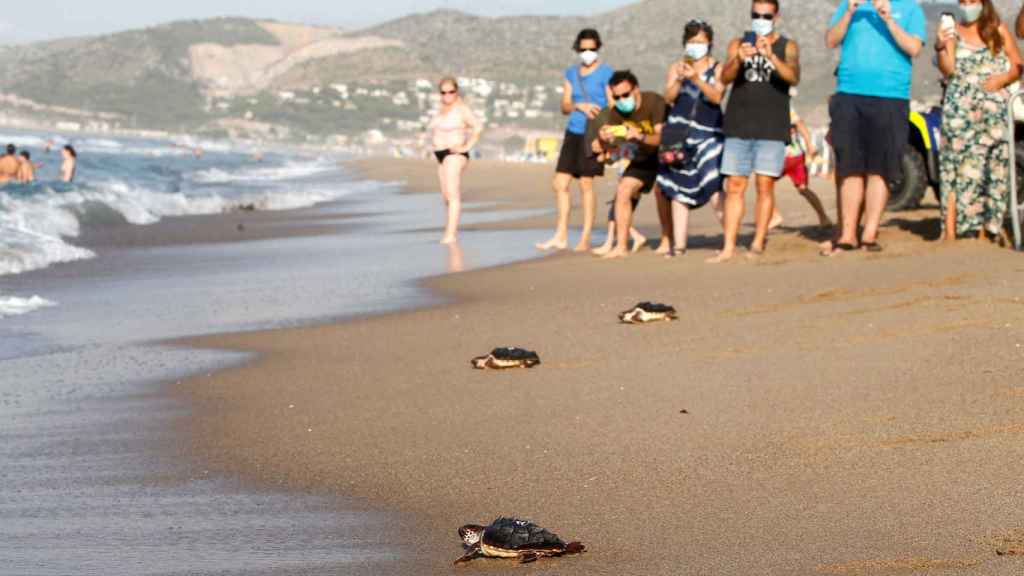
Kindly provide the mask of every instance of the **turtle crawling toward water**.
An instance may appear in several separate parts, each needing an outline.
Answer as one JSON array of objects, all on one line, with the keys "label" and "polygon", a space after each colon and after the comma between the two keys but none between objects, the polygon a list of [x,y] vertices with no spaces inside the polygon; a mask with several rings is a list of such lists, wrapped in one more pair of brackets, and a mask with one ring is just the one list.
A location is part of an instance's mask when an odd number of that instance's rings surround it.
[{"label": "turtle crawling toward water", "polygon": [[539,356],[536,352],[526,350],[518,348],[496,348],[488,355],[475,358],[472,361],[473,367],[480,370],[491,369],[531,368],[541,363]]},{"label": "turtle crawling toward water", "polygon": [[631,309],[621,313],[619,317],[622,323],[633,324],[638,324],[667,321],[673,321],[678,319],[677,313],[674,307],[665,304],[646,302],[641,302]]},{"label": "turtle crawling toward water", "polygon": [[464,563],[481,556],[493,558],[516,559],[521,563],[532,562],[542,557],[554,557],[583,553],[586,547],[580,542],[566,543],[556,535],[531,522],[514,518],[499,517],[489,527],[471,524],[460,527],[458,531],[466,549],[465,554],[454,562],[457,564]]}]

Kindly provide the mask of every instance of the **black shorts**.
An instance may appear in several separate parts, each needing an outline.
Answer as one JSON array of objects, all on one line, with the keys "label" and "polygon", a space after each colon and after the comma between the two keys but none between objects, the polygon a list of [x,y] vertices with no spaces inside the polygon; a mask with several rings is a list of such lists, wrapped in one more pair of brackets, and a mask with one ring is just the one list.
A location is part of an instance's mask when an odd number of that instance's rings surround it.
[{"label": "black shorts", "polygon": [[631,162],[624,172],[623,177],[630,177],[639,180],[643,183],[639,193],[645,194],[650,192],[653,188],[657,179],[659,169],[658,160],[655,158],[649,160],[638,162],[635,161]]},{"label": "black shorts", "polygon": [[454,153],[449,150],[438,150],[434,152],[434,153],[437,160],[439,164],[443,164],[444,160],[450,155],[459,155],[464,156],[467,160],[471,158],[468,153]]},{"label": "black shorts", "polygon": [[604,165],[598,161],[587,143],[584,135],[576,134],[566,131],[557,164],[556,172],[570,175],[575,178],[588,177],[600,177],[604,175]]},{"label": "black shorts", "polygon": [[909,100],[874,97],[839,93],[832,98],[829,106],[832,142],[836,160],[836,172],[839,178],[855,175],[879,175],[891,182],[902,179],[901,155],[909,139]]}]

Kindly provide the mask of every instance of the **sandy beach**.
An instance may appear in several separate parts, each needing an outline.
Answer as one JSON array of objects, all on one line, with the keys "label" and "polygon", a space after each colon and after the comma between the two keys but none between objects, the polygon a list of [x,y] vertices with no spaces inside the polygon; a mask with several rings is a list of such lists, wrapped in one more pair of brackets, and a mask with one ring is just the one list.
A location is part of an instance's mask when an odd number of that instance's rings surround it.
[{"label": "sandy beach", "polygon": [[[767,256],[715,266],[705,264],[721,236],[708,208],[694,214],[690,254],[669,261],[648,250],[619,263],[573,254],[430,279],[425,285],[448,302],[441,306],[315,327],[197,338],[185,345],[259,353],[250,364],[173,385],[173,391],[195,409],[183,431],[202,466],[270,486],[341,496],[402,516],[391,541],[402,556],[395,573],[836,575],[941,574],[1009,575],[1024,572],[1024,520],[1021,516],[1024,434],[1024,260],[1019,253],[969,241],[948,249],[930,241],[939,234],[936,210],[889,214],[879,254],[851,253],[828,259],[817,256],[818,231],[809,208],[787,183],[778,192],[787,225],[770,237]],[[520,515],[589,547],[586,555],[521,566],[483,559],[456,569],[449,564],[462,553],[455,529],[466,522],[487,523],[499,515]],[[507,209],[550,207],[550,166],[473,163],[465,181],[466,202],[495,202]],[[406,182],[408,192],[433,192],[436,163],[382,159],[355,165],[367,178]],[[468,360],[497,346],[520,346],[538,351],[544,363],[534,370],[494,373],[471,370]],[[639,327],[619,325],[616,314],[643,299],[673,304],[680,312],[680,322]],[[553,215],[516,220],[499,226],[538,228],[538,242],[549,236]],[[653,198],[644,199],[637,224],[645,234],[657,238]],[[827,206],[835,208],[831,185],[813,180]],[[598,187],[602,204],[611,197],[610,177]]]}]

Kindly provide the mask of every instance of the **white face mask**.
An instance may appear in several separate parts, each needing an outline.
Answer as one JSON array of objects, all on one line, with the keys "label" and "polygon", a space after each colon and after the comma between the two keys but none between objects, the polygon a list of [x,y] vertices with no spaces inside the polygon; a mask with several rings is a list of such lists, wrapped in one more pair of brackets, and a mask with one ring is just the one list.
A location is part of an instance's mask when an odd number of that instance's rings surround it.
[{"label": "white face mask", "polygon": [[583,50],[579,55],[581,61],[585,66],[589,66],[596,62],[598,58],[598,52],[593,50]]},{"label": "white face mask", "polygon": [[685,46],[685,55],[687,59],[694,61],[703,59],[709,52],[709,45],[704,43],[687,43]]},{"label": "white face mask", "polygon": [[961,18],[964,23],[969,24],[973,23],[979,19],[983,10],[983,4],[977,3],[978,4],[965,5],[967,6],[961,5],[960,8]]},{"label": "white face mask", "polygon": [[754,19],[751,24],[751,30],[758,36],[769,36],[773,31],[774,25],[774,21],[761,19]]}]

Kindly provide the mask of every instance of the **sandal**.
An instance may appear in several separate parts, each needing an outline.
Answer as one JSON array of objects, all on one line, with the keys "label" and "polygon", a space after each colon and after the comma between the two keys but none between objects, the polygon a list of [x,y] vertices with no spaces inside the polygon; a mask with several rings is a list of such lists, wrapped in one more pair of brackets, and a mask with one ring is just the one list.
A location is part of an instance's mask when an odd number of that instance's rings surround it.
[{"label": "sandal", "polygon": [[676,257],[680,257],[685,255],[687,251],[685,248],[679,249],[681,248],[674,248],[667,253],[663,256],[667,259],[671,259]]},{"label": "sandal", "polygon": [[844,252],[848,252],[857,250],[857,247],[855,245],[846,243],[832,243],[832,250],[822,250],[819,254],[823,257],[831,257],[839,253]]},{"label": "sandal", "polygon": [[884,250],[880,244],[876,242],[863,242],[862,247],[865,251],[873,253],[878,253]]}]

